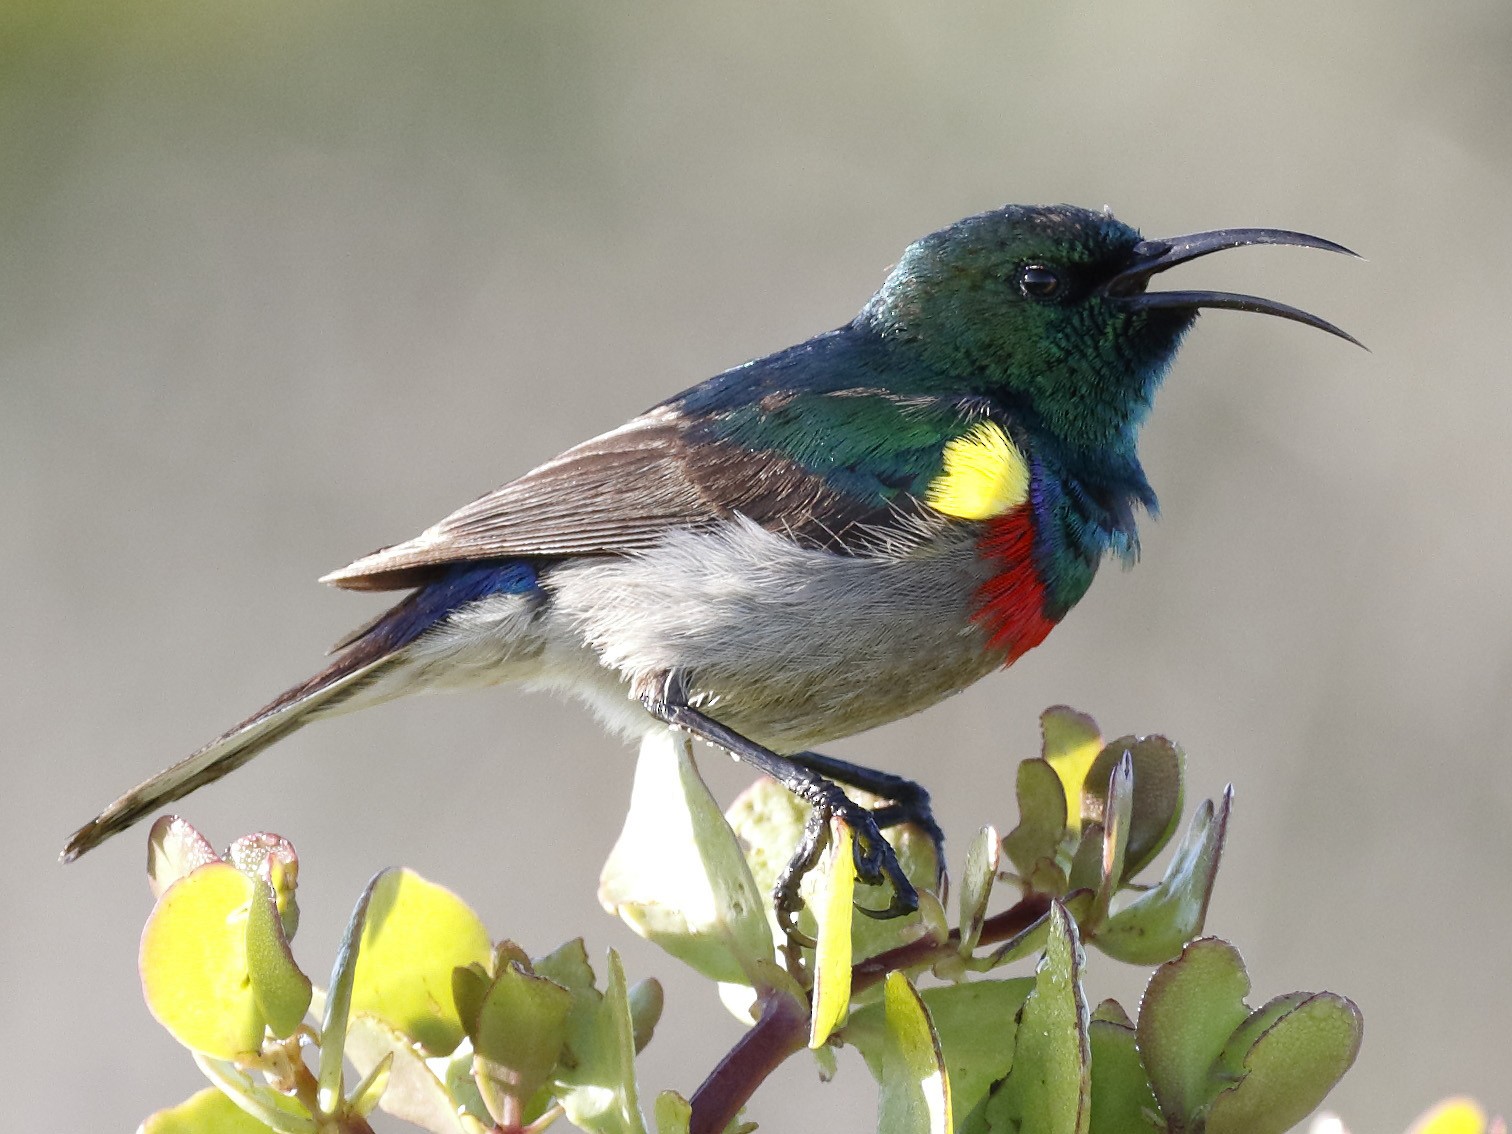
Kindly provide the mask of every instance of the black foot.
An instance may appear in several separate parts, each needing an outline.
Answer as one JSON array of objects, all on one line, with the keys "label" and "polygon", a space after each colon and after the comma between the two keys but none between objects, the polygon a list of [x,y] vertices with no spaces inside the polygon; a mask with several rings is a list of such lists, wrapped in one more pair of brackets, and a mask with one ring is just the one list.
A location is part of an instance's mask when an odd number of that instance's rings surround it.
[{"label": "black foot", "polygon": [[[830,838],[830,820],[839,817],[854,833],[854,861],[859,881],[874,885],[890,883],[894,892],[893,901],[882,911],[859,907],[866,915],[884,919],[905,915],[918,909],[918,895],[901,868],[894,851],[881,832],[882,827],[909,820],[902,815],[909,805],[901,803],[873,812],[851,800],[838,785],[820,773],[818,763],[866,774],[866,770],[810,752],[793,758],[781,756],[731,730],[689,703],[684,680],[674,672],[641,699],[650,713],[662,721],[725,749],[738,759],[775,778],[812,808],[802,839],[773,890],[779,925],[794,944],[813,945],[796,927],[796,914],[804,905],[798,889],[803,876],[816,865]],[[928,795],[912,784],[921,799],[931,837],[943,841],[928,809]],[[910,781],[876,772],[895,788]],[[874,790],[863,783],[852,783],[864,790]]]},{"label": "black foot", "polygon": [[936,889],[944,884],[946,864],[943,833],[932,813],[931,798],[927,790],[916,782],[897,775],[868,768],[816,752],[804,752],[791,757],[794,762],[836,782],[860,789],[889,801],[889,805],[875,808],[871,813],[879,828],[886,829],[906,824],[918,826],[931,841],[936,857]]},{"label": "black foot", "polygon": [[855,866],[859,881],[874,885],[890,882],[895,893],[891,904],[880,911],[859,905],[855,908],[867,916],[880,919],[906,915],[918,909],[918,894],[897,861],[896,854],[883,835],[878,812],[870,811],[850,799],[838,785],[821,780],[822,789],[814,792],[792,789],[812,807],[801,841],[774,886],[774,899],[781,926],[789,938],[806,945],[813,945],[796,927],[796,914],[804,905],[798,889],[804,875],[815,866],[831,838],[831,819],[838,818],[852,828]]}]

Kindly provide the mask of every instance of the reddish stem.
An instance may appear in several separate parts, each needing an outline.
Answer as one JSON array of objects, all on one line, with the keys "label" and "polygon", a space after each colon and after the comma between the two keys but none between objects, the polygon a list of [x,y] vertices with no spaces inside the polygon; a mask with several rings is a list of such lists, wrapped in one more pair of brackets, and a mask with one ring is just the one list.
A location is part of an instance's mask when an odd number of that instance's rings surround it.
[{"label": "reddish stem", "polygon": [[[765,1079],[790,1056],[806,1046],[809,1009],[779,991],[768,994],[759,1019],[724,1057],[692,1095],[690,1134],[722,1134]],[[920,967],[955,953],[959,947],[959,931],[952,931],[944,943],[921,939],[860,962],[852,969],[852,994],[858,993],[882,981],[890,971]],[[987,945],[1006,941],[1027,930],[1048,913],[1050,899],[1043,895],[1032,895],[985,921],[978,944]]]}]

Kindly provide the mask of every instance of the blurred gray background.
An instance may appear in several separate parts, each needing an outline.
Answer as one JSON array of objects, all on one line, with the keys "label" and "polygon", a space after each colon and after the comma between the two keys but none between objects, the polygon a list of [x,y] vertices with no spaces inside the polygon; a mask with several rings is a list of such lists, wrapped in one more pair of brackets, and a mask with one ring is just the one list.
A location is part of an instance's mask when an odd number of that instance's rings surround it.
[{"label": "blurred gray background", "polygon": [[[1292,324],[1223,312],[1206,315],[1180,358],[1145,435],[1144,458],[1165,508],[1132,574],[1111,567],[1055,636],[1013,669],[929,712],[836,749],[928,781],[957,853],[980,822],[1011,825],[1013,764],[1036,749],[1038,710],[1065,701],[1096,714],[1108,733],[1163,731],[1185,744],[1197,798],[1237,784],[1237,811],[1209,927],[1241,946],[1262,999],[1289,989],[1338,989],[1361,1003],[1368,1029],[1361,1059],[1333,1099],[1357,1132],[1395,1132],[1436,1096],[1466,1090],[1507,1108],[1512,767],[1506,757],[1512,653],[1509,313],[1512,309],[1512,9],[1504,1],[1221,4],[598,3],[8,0],[0,9],[0,670],[10,803],[3,842],[3,1038],[14,1130],[121,1130],[200,1087],[198,1072],[140,1003],[135,946],[148,907],[140,829],[64,871],[53,860],[65,834],[123,789],[197,745],[318,664],[325,646],[377,608],[377,600],[322,589],[314,577],[426,525],[457,505],[706,375],[848,320],[911,238],[1006,200],[1107,205],[1152,236],[1234,224],[1300,227],[1356,246],[1369,262],[1278,249],[1232,253],[1184,270],[1181,284],[1258,291],[1317,311],[1362,337],[1371,355]],[[712,993],[598,909],[595,880],[626,806],[634,759],[573,706],[506,691],[410,701],[312,728],[181,808],[219,843],[263,827],[293,838],[303,859],[300,958],[324,973],[352,900],[375,869],[400,860],[467,896],[495,932],[539,953],[578,933],[668,983],[668,1013],[644,1064],[646,1088],[691,1090],[738,1030]],[[869,1129],[873,1089],[856,1059],[827,1087],[797,1058],[756,1097],[751,1114],[772,1131]],[[1093,993],[1137,997],[1138,979],[1096,955]],[[709,777],[727,800],[746,776],[709,758]]]}]

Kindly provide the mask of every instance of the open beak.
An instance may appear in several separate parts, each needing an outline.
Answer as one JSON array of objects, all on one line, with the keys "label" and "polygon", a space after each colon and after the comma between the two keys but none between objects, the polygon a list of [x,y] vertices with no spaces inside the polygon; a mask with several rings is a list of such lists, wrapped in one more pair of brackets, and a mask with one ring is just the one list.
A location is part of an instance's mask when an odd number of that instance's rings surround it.
[{"label": "open beak", "polygon": [[1330,333],[1363,348],[1363,344],[1342,329],[1310,313],[1273,300],[1242,294],[1202,290],[1149,292],[1145,290],[1152,276],[1172,267],[1221,250],[1260,244],[1294,245],[1356,256],[1349,248],[1319,237],[1285,230],[1258,228],[1238,228],[1209,231],[1160,240],[1145,240],[1133,247],[1130,264],[1103,287],[1107,295],[1123,299],[1134,310],[1223,308],[1264,313],[1292,320]]}]

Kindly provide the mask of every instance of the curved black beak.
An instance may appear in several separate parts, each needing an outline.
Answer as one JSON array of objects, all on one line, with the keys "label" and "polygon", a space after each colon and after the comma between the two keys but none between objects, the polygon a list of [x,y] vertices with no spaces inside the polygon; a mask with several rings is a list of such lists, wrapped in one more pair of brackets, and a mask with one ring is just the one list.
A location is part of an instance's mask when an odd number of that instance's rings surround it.
[{"label": "curved black beak", "polygon": [[1130,263],[1103,286],[1106,295],[1122,299],[1135,310],[1222,308],[1270,314],[1320,329],[1363,348],[1364,344],[1340,328],[1312,314],[1271,299],[1234,293],[1209,291],[1146,292],[1151,277],[1170,268],[1217,251],[1251,245],[1274,244],[1313,248],[1355,256],[1354,252],[1344,246],[1316,236],[1286,230],[1257,228],[1238,228],[1209,231],[1160,240],[1144,240],[1133,248]]}]

